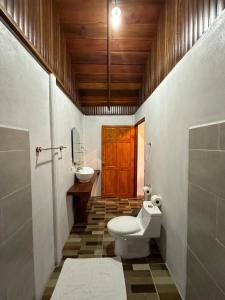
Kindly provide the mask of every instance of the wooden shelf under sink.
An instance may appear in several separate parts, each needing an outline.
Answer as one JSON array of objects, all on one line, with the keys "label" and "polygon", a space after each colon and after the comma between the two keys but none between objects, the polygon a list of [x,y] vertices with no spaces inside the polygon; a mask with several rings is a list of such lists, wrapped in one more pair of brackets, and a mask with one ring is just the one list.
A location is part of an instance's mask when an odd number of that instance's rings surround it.
[{"label": "wooden shelf under sink", "polygon": [[86,183],[82,183],[76,180],[74,183],[67,192],[67,196],[73,196],[74,216],[74,222],[77,223],[86,223],[87,219],[87,215],[86,210],[88,201],[91,196],[91,192],[94,184],[96,180],[100,173],[100,170],[95,170],[93,176],[90,181]]}]

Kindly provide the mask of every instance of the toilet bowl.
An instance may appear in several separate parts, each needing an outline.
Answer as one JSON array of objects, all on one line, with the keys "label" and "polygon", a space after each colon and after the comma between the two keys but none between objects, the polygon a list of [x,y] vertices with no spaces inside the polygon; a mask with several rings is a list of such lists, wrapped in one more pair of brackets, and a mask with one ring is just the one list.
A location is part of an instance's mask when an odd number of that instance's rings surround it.
[{"label": "toilet bowl", "polygon": [[141,209],[137,217],[127,216],[122,216],[114,218],[109,221],[107,225],[108,230],[111,236],[115,238],[115,254],[124,258],[134,258],[147,257],[150,253],[150,238],[156,238],[160,236],[161,220],[161,216],[162,214],[159,208],[148,201],[144,201]]}]

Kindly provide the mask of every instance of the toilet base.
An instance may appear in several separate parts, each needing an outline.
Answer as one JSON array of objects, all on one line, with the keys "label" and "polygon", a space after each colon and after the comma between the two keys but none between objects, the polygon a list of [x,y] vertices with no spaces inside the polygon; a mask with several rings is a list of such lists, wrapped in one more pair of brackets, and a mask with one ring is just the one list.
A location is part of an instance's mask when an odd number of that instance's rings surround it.
[{"label": "toilet base", "polygon": [[150,253],[150,239],[127,239],[117,238],[115,241],[115,253],[117,256],[121,256],[123,258],[136,258],[147,257]]}]

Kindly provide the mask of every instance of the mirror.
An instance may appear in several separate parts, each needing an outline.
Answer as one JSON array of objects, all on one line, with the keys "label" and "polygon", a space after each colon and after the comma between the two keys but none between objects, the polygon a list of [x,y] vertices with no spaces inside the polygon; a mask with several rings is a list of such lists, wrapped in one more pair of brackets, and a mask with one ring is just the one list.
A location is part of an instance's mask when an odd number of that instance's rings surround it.
[{"label": "mirror", "polygon": [[76,166],[82,165],[83,163],[83,157],[84,149],[83,144],[80,139],[80,135],[79,131],[75,128],[72,128],[71,132],[72,150],[72,163]]}]

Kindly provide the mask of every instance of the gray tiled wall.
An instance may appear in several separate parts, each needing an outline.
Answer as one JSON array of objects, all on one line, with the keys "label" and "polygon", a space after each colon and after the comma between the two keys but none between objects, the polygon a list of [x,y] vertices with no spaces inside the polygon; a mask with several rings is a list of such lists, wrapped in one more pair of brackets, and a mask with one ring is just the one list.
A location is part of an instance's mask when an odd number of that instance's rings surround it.
[{"label": "gray tiled wall", "polygon": [[190,129],[189,134],[189,181],[188,204],[188,240],[187,263],[187,283],[186,300],[225,300],[225,123],[223,123]]},{"label": "gray tiled wall", "polygon": [[28,131],[0,127],[0,300],[30,300],[34,299],[34,273],[33,250],[32,215],[31,180],[30,169],[30,162],[29,135]]}]

